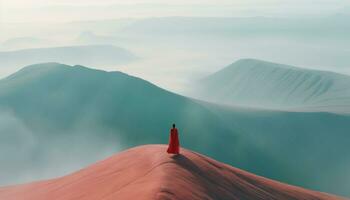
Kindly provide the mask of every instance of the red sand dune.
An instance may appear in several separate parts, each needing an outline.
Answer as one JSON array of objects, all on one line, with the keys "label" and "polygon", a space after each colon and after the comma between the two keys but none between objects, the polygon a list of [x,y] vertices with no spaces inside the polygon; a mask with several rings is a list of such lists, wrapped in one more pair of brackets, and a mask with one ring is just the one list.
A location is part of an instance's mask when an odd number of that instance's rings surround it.
[{"label": "red sand dune", "polygon": [[0,200],[74,200],[78,199],[83,200],[150,200],[154,199],[163,200],[200,200],[267,199],[303,199],[307,200],[324,199],[342,199],[329,194],[312,191],[297,187],[284,184],[258,176],[249,173],[219,162],[194,152],[182,149],[182,155],[170,155],[166,153],[166,146],[162,145],[149,145],[133,148],[92,165],[75,173],[60,178],[21,185],[0,188]]}]

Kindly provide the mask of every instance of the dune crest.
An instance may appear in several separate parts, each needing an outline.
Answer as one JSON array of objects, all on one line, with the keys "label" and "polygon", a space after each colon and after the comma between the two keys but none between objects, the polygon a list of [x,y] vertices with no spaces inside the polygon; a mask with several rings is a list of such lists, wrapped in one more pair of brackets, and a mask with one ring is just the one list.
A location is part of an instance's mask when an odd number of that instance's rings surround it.
[{"label": "dune crest", "polygon": [[172,199],[176,200],[187,199],[199,200],[204,199],[303,199],[340,199],[342,198],[324,193],[309,190],[281,183],[258,176],[219,162],[197,153],[182,148],[182,155],[172,155],[166,154],[166,145],[146,145],[127,150],[72,174],[59,178],[15,186],[4,187],[0,188],[0,200],[43,200],[47,199],[54,200],[71,200],[75,199],[88,200],[93,200],[100,199],[109,200],[116,199],[121,200],[136,199],[147,200],[156,199],[163,200]]}]

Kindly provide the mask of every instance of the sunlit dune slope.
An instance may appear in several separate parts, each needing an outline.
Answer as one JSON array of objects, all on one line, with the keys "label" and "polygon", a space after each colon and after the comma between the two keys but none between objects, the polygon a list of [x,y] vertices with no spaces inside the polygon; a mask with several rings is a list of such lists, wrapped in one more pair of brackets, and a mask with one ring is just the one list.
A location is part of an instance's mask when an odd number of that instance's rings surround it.
[{"label": "sunlit dune slope", "polygon": [[181,200],[186,199],[218,199],[222,200],[229,199],[342,199],[328,194],[308,190],[301,188],[288,185],[264,178],[241,170],[219,162],[207,157],[191,151],[182,149],[182,155],[170,155],[166,153],[166,146],[162,145],[148,145],[133,148],[90,166],[77,172],[60,178],[32,183],[16,186],[5,187],[0,189],[0,200],[42,200],[46,199],[55,200],[71,200],[75,199],[88,200],[93,200],[100,199],[109,200],[116,199],[120,200],[139,199],[177,199]]}]

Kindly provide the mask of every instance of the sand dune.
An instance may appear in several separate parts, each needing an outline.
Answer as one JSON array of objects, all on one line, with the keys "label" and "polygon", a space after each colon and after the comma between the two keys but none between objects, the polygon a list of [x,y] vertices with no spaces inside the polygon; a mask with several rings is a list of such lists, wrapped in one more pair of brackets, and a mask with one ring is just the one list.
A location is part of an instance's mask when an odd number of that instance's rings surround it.
[{"label": "sand dune", "polygon": [[99,199],[110,200],[115,199],[122,200],[137,199],[142,200],[159,199],[163,200],[172,199],[177,199],[181,200],[186,199],[219,199],[221,200],[228,199],[341,199],[342,198],[323,193],[317,192],[284,184],[258,176],[252,174],[219,162],[194,152],[183,149],[181,155],[170,155],[166,153],[166,146],[162,145],[149,145],[133,148],[92,165],[75,173],[60,178],[21,185],[0,188],[0,200],[42,200],[46,199],[55,200],[71,200],[75,199],[88,200],[94,200]]}]

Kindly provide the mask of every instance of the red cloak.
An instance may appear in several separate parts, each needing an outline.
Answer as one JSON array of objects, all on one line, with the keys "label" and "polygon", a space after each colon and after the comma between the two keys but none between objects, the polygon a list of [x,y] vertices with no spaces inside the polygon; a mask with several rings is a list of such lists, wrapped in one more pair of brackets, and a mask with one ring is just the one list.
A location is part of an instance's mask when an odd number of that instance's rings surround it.
[{"label": "red cloak", "polygon": [[167,152],[171,154],[179,154],[180,146],[178,134],[178,130],[176,128],[172,128],[170,132],[169,146],[168,147]]}]

